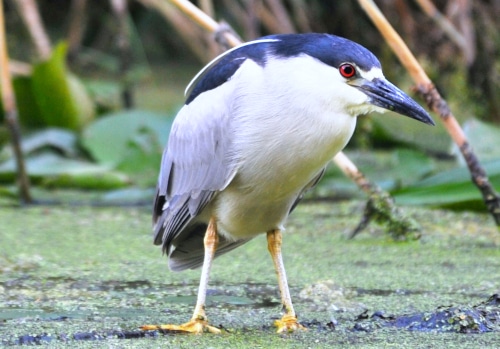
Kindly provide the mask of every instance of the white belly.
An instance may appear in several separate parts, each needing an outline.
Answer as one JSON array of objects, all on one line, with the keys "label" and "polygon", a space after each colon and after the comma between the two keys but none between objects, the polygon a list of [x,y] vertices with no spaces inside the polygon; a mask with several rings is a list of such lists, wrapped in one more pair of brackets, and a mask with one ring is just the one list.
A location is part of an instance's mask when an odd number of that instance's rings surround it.
[{"label": "white belly", "polygon": [[[248,147],[260,151],[244,153],[243,163],[234,179],[229,186],[219,193],[211,206],[212,213],[217,217],[219,231],[230,239],[247,238],[275,229],[283,229],[291,207],[305,188],[320,172],[338,151],[342,149],[350,138],[354,129],[356,118],[349,116],[345,116],[345,126],[338,119],[334,129],[326,127],[315,131],[310,129],[302,135],[293,134],[294,128],[286,127],[290,132],[284,131],[278,136],[261,132],[256,136],[259,146]],[[245,144],[251,144],[251,140],[247,139]]]}]

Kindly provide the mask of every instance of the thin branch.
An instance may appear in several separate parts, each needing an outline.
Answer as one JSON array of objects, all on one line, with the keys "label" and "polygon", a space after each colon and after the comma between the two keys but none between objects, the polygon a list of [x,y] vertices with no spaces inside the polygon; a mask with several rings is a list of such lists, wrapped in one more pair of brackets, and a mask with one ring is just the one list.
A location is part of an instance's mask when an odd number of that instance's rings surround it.
[{"label": "thin branch", "polygon": [[[209,51],[211,56],[216,56],[221,53],[221,47],[210,37],[210,33],[205,31],[204,36],[208,46],[207,51]],[[215,12],[214,5],[212,0],[200,0],[200,8],[211,17],[215,17]]]},{"label": "thin branch", "polygon": [[251,40],[256,38],[260,36],[260,21],[257,15],[259,4],[262,0],[247,0],[242,2],[238,1],[230,0],[222,0],[223,6],[226,11],[233,17],[235,22],[241,26],[241,32],[243,37],[247,40]]},{"label": "thin branch", "polygon": [[311,32],[312,30],[311,25],[309,19],[310,14],[310,10],[308,4],[303,0],[291,0],[290,5],[292,9],[293,16],[295,20],[297,26],[300,32]]},{"label": "thin branch", "polygon": [[207,14],[209,16],[213,18],[214,16],[215,18],[215,12],[213,2],[212,0],[200,0],[200,6],[201,10]]},{"label": "thin branch", "polygon": [[263,23],[271,32],[278,33],[295,33],[296,31],[288,15],[286,10],[281,1],[277,0],[265,0],[257,3],[258,15]]},{"label": "thin branch", "polygon": [[[200,26],[205,30],[216,34],[220,29],[219,23],[218,23],[205,13],[197,7],[190,2],[186,0],[171,0],[171,2],[175,4],[179,8]],[[234,34],[227,31],[224,32],[224,37],[227,42],[230,46],[236,46],[242,43]]]},{"label": "thin branch", "polygon": [[29,32],[40,59],[44,61],[48,59],[51,55],[52,50],[50,40],[44,28],[43,23],[38,10],[37,5],[35,0],[15,0],[18,10]]},{"label": "thin branch", "polygon": [[385,39],[387,43],[393,50],[400,61],[407,70],[417,85],[416,89],[422,95],[430,109],[439,115],[451,137],[458,146],[467,164],[472,177],[473,183],[477,186],[481,193],[484,201],[497,226],[500,226],[500,198],[490,183],[486,174],[469,144],[465,134],[445,101],[439,93],[428,76],[404,42],[377,7],[372,0],[357,0]]},{"label": "thin branch", "polygon": [[80,49],[83,35],[85,27],[85,19],[87,3],[87,0],[72,0],[69,13],[69,18],[67,38],[68,46],[68,59],[71,59],[75,57]]},{"label": "thin branch", "polygon": [[426,14],[428,16],[437,23],[437,24],[448,36],[462,51],[466,60],[469,64],[473,61],[474,57],[474,51],[471,52],[471,47],[467,42],[465,36],[457,30],[451,21],[438,10],[434,5],[431,0],[415,0],[421,8]]},{"label": "thin branch", "polygon": [[32,67],[30,64],[23,62],[15,60],[10,59],[9,62],[9,69],[11,74],[17,76],[28,76],[32,74]]},{"label": "thin branch", "polygon": [[[201,38],[201,32],[197,27],[193,27],[190,22],[188,23],[183,15],[176,7],[171,4],[176,2],[174,1],[152,0],[137,0],[146,7],[150,7],[156,10],[171,23],[181,37],[195,55],[202,61],[207,61],[207,56],[205,48],[205,43]],[[190,2],[189,5],[194,6]]]},{"label": "thin branch", "polygon": [[26,171],[24,160],[21,148],[21,136],[17,113],[17,109],[11,76],[9,68],[8,51],[6,41],[3,5],[3,1],[0,1],[0,78],[1,94],[5,115],[5,119],[10,135],[16,162],[19,188],[21,201],[24,203],[32,203],[32,198],[30,192],[30,183],[28,175]]},{"label": "thin branch", "polygon": [[402,212],[395,204],[394,200],[389,193],[383,190],[375,183],[370,181],[343,152],[339,152],[333,159],[334,163],[341,169],[345,176],[353,180],[360,189],[367,194],[368,198],[361,221],[358,225],[348,236],[349,240],[353,238],[366,227],[371,220],[375,220],[376,222],[385,224],[387,230],[394,240],[414,240],[420,238],[421,227],[416,221]]},{"label": "thin branch", "polygon": [[132,108],[134,104],[132,88],[130,79],[128,75],[130,69],[132,58],[132,54],[130,44],[130,37],[128,21],[128,9],[127,0],[110,0],[111,7],[118,22],[117,39],[117,43],[120,59],[120,63],[119,72],[121,76],[122,88],[121,94],[123,106],[127,109]]}]

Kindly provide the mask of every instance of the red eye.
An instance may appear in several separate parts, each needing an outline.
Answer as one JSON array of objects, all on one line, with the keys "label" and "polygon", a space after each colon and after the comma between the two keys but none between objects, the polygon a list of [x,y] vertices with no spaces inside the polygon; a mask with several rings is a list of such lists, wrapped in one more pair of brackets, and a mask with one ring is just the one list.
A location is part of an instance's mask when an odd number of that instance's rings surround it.
[{"label": "red eye", "polygon": [[356,74],[356,70],[354,66],[352,64],[348,63],[344,63],[339,66],[339,71],[341,75],[345,78],[351,78]]}]

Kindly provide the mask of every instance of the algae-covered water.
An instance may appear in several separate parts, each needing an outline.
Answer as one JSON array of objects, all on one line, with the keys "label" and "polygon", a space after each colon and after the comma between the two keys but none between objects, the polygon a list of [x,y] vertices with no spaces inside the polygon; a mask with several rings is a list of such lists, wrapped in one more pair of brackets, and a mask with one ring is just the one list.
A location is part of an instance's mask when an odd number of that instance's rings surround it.
[{"label": "algae-covered water", "polygon": [[108,348],[331,348],[500,348],[500,301],[492,295],[500,293],[500,234],[488,216],[479,214],[418,209],[408,210],[423,227],[421,240],[403,243],[391,241],[381,228],[373,225],[351,241],[345,237],[357,224],[363,211],[363,202],[352,201],[344,203],[303,203],[293,212],[284,236],[284,258],[293,300],[300,320],[309,330],[279,336],[271,325],[282,314],[276,278],[264,235],[214,261],[208,295],[207,312],[212,325],[225,329],[224,334],[196,336],[139,331],[142,324],[182,323],[190,318],[195,300],[200,270],[170,273],[160,248],[152,245],[150,211],[144,208],[65,206],[16,208],[2,207],[0,211],[0,345],[43,344],[51,347]]}]

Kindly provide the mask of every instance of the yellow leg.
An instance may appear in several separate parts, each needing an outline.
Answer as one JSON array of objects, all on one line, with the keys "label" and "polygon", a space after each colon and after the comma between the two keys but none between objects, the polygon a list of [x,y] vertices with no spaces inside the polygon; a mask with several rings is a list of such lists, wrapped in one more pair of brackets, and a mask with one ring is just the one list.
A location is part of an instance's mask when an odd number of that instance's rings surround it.
[{"label": "yellow leg", "polygon": [[299,329],[306,329],[298,323],[296,315],[292,303],[287,281],[287,279],[281,252],[282,238],[281,230],[274,230],[267,233],[268,248],[273,260],[274,266],[278,277],[278,281],[280,290],[282,303],[286,314],[280,320],[276,320],[275,325],[278,333],[288,332],[292,332]]},{"label": "yellow leg", "polygon": [[205,311],[206,294],[210,271],[217,247],[218,243],[218,238],[217,229],[214,216],[212,217],[209,223],[204,239],[204,250],[205,248],[204,260],[201,274],[196,306],[191,320],[181,325],[145,325],[140,328],[144,330],[162,330],[185,333],[200,334],[204,332],[216,333],[217,334],[221,333],[221,330],[215,327],[209,325]]}]

